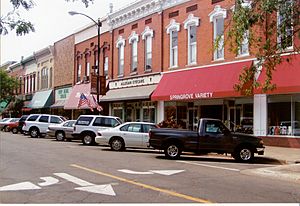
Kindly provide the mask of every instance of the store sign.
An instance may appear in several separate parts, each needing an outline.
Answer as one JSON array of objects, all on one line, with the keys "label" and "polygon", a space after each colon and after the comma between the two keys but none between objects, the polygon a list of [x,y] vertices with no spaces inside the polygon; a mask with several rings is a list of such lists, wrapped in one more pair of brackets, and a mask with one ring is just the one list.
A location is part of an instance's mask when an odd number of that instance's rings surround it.
[{"label": "store sign", "polygon": [[138,77],[127,79],[126,79],[115,81],[110,82],[109,87],[111,89],[117,89],[122,88],[133,87],[149,85],[158,84],[161,78],[161,75],[159,74],[155,74],[157,75],[153,75]]},{"label": "store sign", "polygon": [[203,92],[201,93],[190,93],[182,94],[170,95],[170,100],[187,100],[200,99],[211,98],[213,97],[213,93],[211,92]]},{"label": "store sign", "polygon": [[69,96],[71,91],[71,87],[66,88],[58,89],[55,91],[55,100],[57,101],[62,100],[66,100]]}]

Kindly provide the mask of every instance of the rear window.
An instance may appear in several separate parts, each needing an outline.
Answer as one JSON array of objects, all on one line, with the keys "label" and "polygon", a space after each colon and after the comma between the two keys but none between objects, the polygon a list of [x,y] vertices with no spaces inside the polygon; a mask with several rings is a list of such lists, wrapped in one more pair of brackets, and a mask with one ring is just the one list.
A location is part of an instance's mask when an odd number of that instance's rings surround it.
[{"label": "rear window", "polygon": [[143,132],[145,133],[149,133],[149,130],[152,129],[157,128],[157,126],[155,125],[150,125],[146,124],[144,125],[143,126]]},{"label": "rear window", "polygon": [[110,127],[114,127],[119,125],[120,123],[116,120],[112,118],[102,117],[97,117],[94,122],[93,125],[94,126]]},{"label": "rear window", "polygon": [[59,124],[63,122],[62,120],[57,117],[53,116],[52,116],[50,120],[51,123]]},{"label": "rear window", "polygon": [[79,125],[88,126],[90,124],[93,119],[93,117],[79,117],[79,119],[77,121],[75,125]]},{"label": "rear window", "polygon": [[41,116],[39,120],[39,122],[43,122],[48,123],[49,119],[49,116]]},{"label": "rear window", "polygon": [[19,121],[25,121],[28,116],[22,116]]},{"label": "rear window", "polygon": [[30,116],[27,120],[28,121],[34,121],[40,116],[38,115],[32,115],[34,116]]}]

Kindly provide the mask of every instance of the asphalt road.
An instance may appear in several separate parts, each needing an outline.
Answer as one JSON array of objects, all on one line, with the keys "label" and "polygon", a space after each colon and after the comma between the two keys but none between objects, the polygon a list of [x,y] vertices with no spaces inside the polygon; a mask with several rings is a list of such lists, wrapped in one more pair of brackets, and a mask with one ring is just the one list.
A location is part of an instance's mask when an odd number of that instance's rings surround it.
[{"label": "asphalt road", "polygon": [[43,138],[33,139],[23,135],[0,132],[0,203],[139,203],[266,203],[300,203],[300,184],[278,178],[267,178],[253,174],[247,174],[246,170],[267,167],[271,167],[279,163],[258,156],[252,164],[237,163],[229,157],[223,156],[184,156],[178,161],[165,159],[163,154],[158,151],[150,150],[128,149],[123,152],[113,152],[108,147],[98,146],[84,146],[79,142],[58,142],[53,139]]}]

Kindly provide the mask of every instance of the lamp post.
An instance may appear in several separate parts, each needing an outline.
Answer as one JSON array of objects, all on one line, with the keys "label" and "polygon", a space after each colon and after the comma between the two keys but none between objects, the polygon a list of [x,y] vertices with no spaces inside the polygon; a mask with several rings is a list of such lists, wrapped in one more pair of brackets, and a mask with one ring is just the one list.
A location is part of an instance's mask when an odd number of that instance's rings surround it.
[{"label": "lamp post", "polygon": [[97,25],[97,31],[98,29],[97,38],[98,43],[97,46],[97,74],[96,72],[97,80],[97,102],[99,105],[99,84],[100,68],[100,37],[100,29],[102,26],[102,24],[99,17],[97,21],[94,20],[94,19],[87,15],[83,13],[81,13],[74,11],[70,11],[68,12],[71,16],[76,15],[82,15],[88,18]]}]

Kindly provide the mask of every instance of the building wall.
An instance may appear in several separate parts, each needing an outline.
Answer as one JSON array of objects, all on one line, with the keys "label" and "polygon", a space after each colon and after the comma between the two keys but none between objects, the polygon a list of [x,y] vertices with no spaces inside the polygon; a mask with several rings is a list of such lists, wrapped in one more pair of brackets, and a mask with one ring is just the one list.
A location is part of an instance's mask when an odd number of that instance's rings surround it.
[{"label": "building wall", "polygon": [[54,87],[57,87],[70,84],[73,84],[74,74],[74,69],[73,71],[74,65],[74,35],[71,35],[54,43]]}]

